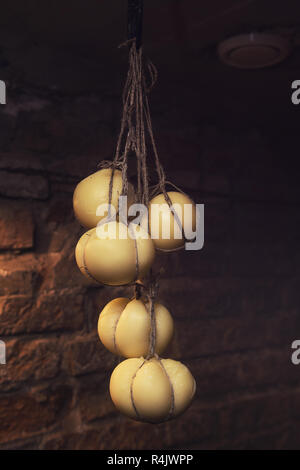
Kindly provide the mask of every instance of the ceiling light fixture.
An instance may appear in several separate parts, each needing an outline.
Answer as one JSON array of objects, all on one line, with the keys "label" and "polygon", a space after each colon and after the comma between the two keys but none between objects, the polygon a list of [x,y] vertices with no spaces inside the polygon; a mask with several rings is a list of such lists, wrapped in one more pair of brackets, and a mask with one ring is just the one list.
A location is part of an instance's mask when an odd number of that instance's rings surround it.
[{"label": "ceiling light fixture", "polygon": [[218,54],[221,61],[228,65],[238,68],[245,69],[257,69],[271,66],[281,62],[290,54],[291,48],[291,42],[287,39],[279,35],[264,33],[251,33],[249,34],[238,35],[227,39],[221,42],[218,46]]}]

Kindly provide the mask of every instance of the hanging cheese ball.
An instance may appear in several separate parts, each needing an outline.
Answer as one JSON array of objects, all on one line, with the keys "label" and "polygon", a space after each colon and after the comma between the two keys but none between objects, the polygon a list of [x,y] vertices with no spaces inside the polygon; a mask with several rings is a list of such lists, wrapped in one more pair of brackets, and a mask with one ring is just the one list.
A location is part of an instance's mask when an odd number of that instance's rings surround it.
[{"label": "hanging cheese ball", "polygon": [[138,420],[157,423],[173,418],[184,412],[191,402],[196,390],[196,383],[188,368],[180,362],[170,359],[162,359],[152,358],[148,360],[141,357],[127,359],[120,363],[114,370],[111,376],[110,383],[110,393],[112,400],[117,408],[123,413],[129,417]]},{"label": "hanging cheese ball", "polygon": [[120,222],[112,221],[101,225],[83,235],[78,243],[76,260],[80,269],[85,271],[86,275],[103,284],[112,285],[124,285],[133,282],[138,278],[143,278],[149,270],[153,262],[155,255],[155,251],[153,243],[149,235],[138,226],[133,229]]},{"label": "hanging cheese ball", "polygon": [[[98,322],[98,333],[101,340],[105,347],[113,353],[117,354],[126,358],[133,357],[147,356],[150,347],[151,327],[151,319],[149,305],[140,300],[132,300],[125,298],[116,298],[108,303],[104,308],[100,314]],[[155,314],[156,334],[156,340],[155,353],[160,354],[165,350],[173,335],[174,326],[172,317],[168,310],[160,303],[155,303],[154,310]]]},{"label": "hanging cheese ball", "polygon": [[[109,169],[102,169],[90,175],[81,181],[76,187],[73,196],[73,206],[75,215],[78,220],[84,227],[89,228],[96,227],[97,223],[107,215],[107,211],[97,217],[96,212],[99,205],[109,203],[109,189],[112,172],[113,170],[108,168]],[[113,179],[112,186],[111,205],[114,206],[116,213],[118,213],[118,204],[122,189],[122,172],[119,170],[114,170]],[[134,191],[133,187],[129,182],[128,187],[128,196],[127,203],[128,207],[134,203]]]},{"label": "hanging cheese ball", "polygon": [[[185,242],[185,239],[182,233],[182,229],[186,231],[195,231],[196,227],[196,207],[193,201],[186,195],[179,192],[171,191],[167,193],[177,214],[179,222],[174,216],[163,194],[159,194],[152,199],[149,204],[149,229],[156,248],[162,251],[173,251],[183,247]],[[185,237],[187,234],[185,231]]]}]

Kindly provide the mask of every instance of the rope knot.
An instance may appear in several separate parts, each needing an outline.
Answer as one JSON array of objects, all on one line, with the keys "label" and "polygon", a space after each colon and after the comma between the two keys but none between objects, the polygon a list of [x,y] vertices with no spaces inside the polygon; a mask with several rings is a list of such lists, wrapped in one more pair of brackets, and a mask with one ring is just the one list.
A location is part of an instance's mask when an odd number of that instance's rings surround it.
[{"label": "rope knot", "polygon": [[97,168],[104,169],[122,169],[122,163],[121,161],[109,160],[102,160],[97,164]]}]

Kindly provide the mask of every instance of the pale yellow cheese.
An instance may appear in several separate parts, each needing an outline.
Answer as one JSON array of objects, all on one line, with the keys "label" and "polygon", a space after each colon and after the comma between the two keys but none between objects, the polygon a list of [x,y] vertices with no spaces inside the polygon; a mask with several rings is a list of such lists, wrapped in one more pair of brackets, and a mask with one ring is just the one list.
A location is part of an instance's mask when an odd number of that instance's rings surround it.
[{"label": "pale yellow cheese", "polygon": [[[196,207],[193,201],[186,195],[175,191],[171,191],[166,194],[168,194],[174,208],[178,205],[179,209],[175,210],[179,218],[180,224],[175,218],[163,194],[159,194],[152,199],[149,204],[149,230],[156,248],[163,251],[174,251],[184,246],[185,240],[184,236],[182,234],[182,229],[188,226],[194,232],[196,228]],[[191,205],[191,210],[187,209],[186,204]],[[169,238],[163,238],[169,235]],[[158,205],[155,209],[154,205]]]},{"label": "pale yellow cheese", "polygon": [[158,423],[175,417],[186,410],[190,404],[194,396],[196,388],[196,384],[194,379],[187,367],[178,361],[167,359],[159,359],[154,357],[148,360],[141,358],[136,358],[126,359],[116,367],[111,376],[110,385],[110,391],[111,397],[116,407],[125,415],[135,419],[154,423]]},{"label": "pale yellow cheese", "polygon": [[[147,356],[150,348],[151,322],[150,312],[149,310],[150,306],[145,304],[142,300],[117,298],[108,303],[104,308],[100,314],[98,322],[98,332],[101,340],[105,347],[111,351],[124,357],[134,357]],[[155,352],[160,355],[167,347],[173,335],[174,328],[172,316],[168,310],[161,304],[155,303],[154,309],[156,329],[156,341]]]},{"label": "pale yellow cheese", "polygon": [[[85,268],[92,278],[103,284],[114,285],[122,285],[131,283],[136,281],[137,277],[142,278],[147,274],[154,260],[155,255],[155,251],[153,243],[149,235],[145,232],[145,239],[134,240],[129,236],[127,226],[118,222],[108,222],[84,235],[77,249],[77,253],[76,260],[79,268],[82,268],[82,258],[85,262]],[[101,231],[99,239],[98,230]]]},{"label": "pale yellow cheese", "polygon": [[[102,216],[96,215],[97,209],[100,205],[109,203],[109,189],[112,171],[112,169],[101,169],[82,180],[76,187],[73,196],[73,206],[75,215],[78,220],[84,227],[89,228],[96,227],[97,223],[107,215],[105,211]],[[118,213],[119,197],[122,191],[122,172],[119,170],[115,170],[113,176],[112,189],[111,204],[115,209],[116,214]],[[133,187],[129,182],[128,189],[128,207],[134,203],[134,191]]]}]

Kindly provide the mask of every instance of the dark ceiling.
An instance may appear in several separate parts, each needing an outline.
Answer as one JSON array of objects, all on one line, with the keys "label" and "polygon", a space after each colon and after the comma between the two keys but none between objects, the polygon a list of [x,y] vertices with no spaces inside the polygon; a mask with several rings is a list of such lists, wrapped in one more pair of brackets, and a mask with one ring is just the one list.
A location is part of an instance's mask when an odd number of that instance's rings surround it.
[{"label": "dark ceiling", "polygon": [[[145,0],[144,17],[144,49],[159,69],[159,81],[152,97],[153,104],[158,111],[169,109],[187,120],[217,120],[226,113],[229,119],[238,122],[280,125],[296,125],[300,110],[290,104],[291,82],[300,78],[300,57],[298,44],[300,35],[300,0]],[[11,0],[2,3],[0,18],[0,47],[2,62],[1,78],[19,86],[61,90],[67,93],[100,92],[120,94],[126,68],[126,51],[116,47],[126,39],[126,0],[53,0],[45,2],[38,0]],[[292,38],[295,45],[292,55],[284,62],[271,68],[260,70],[237,70],[221,63],[216,54],[216,46],[219,41],[233,34],[254,31],[277,31]]]}]

